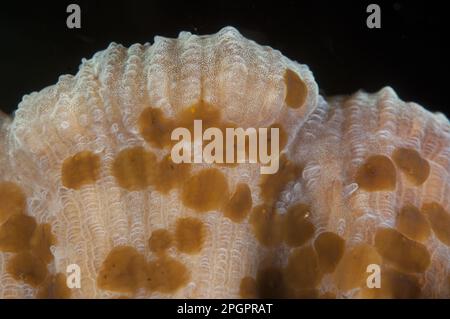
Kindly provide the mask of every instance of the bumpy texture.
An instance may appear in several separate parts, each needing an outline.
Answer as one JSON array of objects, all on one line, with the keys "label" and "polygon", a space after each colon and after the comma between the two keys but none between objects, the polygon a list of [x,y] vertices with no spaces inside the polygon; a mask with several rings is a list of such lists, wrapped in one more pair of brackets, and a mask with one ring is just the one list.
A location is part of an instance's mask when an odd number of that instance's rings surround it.
[{"label": "bumpy texture", "polygon": [[[318,95],[318,88],[307,66],[293,62],[272,48],[259,45],[243,37],[234,28],[228,27],[211,36],[199,36],[183,31],[177,40],[157,37],[153,44],[134,45],[127,49],[114,43],[91,59],[84,60],[76,76],[63,75],[55,85],[24,97],[12,121],[4,115],[0,121],[0,298],[60,297],[86,298],[143,297],[219,298],[224,297],[388,297],[450,297],[450,123],[442,114],[432,114],[416,104],[403,102],[389,86],[374,94],[359,92],[349,96],[326,99]],[[167,157],[170,151],[163,139],[174,125],[195,119],[197,115],[212,126],[265,127],[276,125],[285,141],[278,174],[261,176],[258,164],[219,165],[215,164],[193,164],[175,167]],[[366,287],[367,266],[373,263],[381,265],[382,288],[373,290]],[[81,270],[81,288],[69,289],[64,285],[67,265],[78,264]]]}]

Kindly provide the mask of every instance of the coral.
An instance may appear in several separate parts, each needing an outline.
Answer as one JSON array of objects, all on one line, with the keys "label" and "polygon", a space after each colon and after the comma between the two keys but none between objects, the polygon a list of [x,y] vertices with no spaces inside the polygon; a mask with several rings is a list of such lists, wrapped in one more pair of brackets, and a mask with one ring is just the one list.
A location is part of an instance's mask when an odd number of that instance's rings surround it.
[{"label": "coral", "polygon": [[[121,296],[140,298],[180,297],[184,298],[257,297],[302,298],[365,298],[450,297],[450,123],[442,114],[434,114],[414,103],[402,101],[389,86],[376,93],[358,92],[352,95],[326,98],[318,95],[318,87],[308,67],[288,59],[278,51],[246,39],[235,28],[227,27],[213,35],[201,36],[182,31],[177,39],[156,37],[153,44],[135,44],[129,48],[113,43],[106,49],[83,61],[77,74],[60,76],[58,83],[23,98],[13,119],[0,115],[0,298],[113,298]],[[203,129],[212,128],[224,133],[227,128],[279,128],[280,145],[279,168],[275,174],[261,174],[263,159],[260,153],[257,163],[175,163],[171,156],[171,133],[175,127],[184,127],[194,134],[193,120],[203,120]],[[384,284],[377,290],[366,287],[367,267],[371,264],[379,264]],[[65,285],[67,265],[77,264],[81,271],[81,287],[70,289]]]}]

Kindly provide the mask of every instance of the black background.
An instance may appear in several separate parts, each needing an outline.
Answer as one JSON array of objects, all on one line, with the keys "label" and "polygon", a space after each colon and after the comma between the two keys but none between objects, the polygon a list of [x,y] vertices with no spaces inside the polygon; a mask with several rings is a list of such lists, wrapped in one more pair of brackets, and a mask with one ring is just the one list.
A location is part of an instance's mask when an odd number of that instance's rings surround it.
[{"label": "black background", "polygon": [[[155,35],[176,37],[181,30],[202,34],[214,33],[226,25],[232,25],[247,37],[280,50],[287,57],[309,66],[313,72],[322,94],[328,95],[352,93],[360,88],[372,92],[389,85],[394,88],[403,100],[417,102],[429,109],[443,112],[450,116],[447,94],[449,67],[449,50],[445,45],[450,37],[446,27],[445,1],[290,1],[252,2],[234,1],[136,1],[73,1],[2,2],[0,6],[0,37],[1,41],[0,60],[0,109],[9,114],[15,110],[23,95],[55,83],[61,74],[75,74],[83,57],[90,58],[95,52],[106,48],[111,41],[128,46],[134,43],[152,42]],[[382,29],[368,29],[366,25],[366,8],[371,2],[381,5]],[[66,24],[66,8],[69,3],[78,3],[81,7],[81,29],[67,29]]]},{"label": "black background", "polygon": [[[449,300],[424,299],[418,300],[346,300],[342,299],[334,300],[326,299],[317,300],[298,299],[282,300],[255,300],[209,299],[205,300],[193,299],[154,299],[148,300],[138,299],[128,300],[124,299],[106,300],[34,300],[0,300],[0,306],[3,312],[9,310],[17,316],[28,317],[31,311],[35,313],[45,313],[45,318],[66,318],[69,313],[71,318],[89,318],[93,317],[108,318],[129,318],[139,316],[146,318],[155,318],[155,317],[188,319],[193,318],[253,318],[264,319],[297,317],[298,318],[312,318],[333,317],[339,315],[349,319],[358,318],[382,318],[396,315],[400,317],[411,318],[428,318],[431,308],[434,313],[446,313],[450,304]],[[267,303],[273,303],[271,314],[254,314],[248,313],[244,314],[230,313],[222,314],[221,311],[214,312],[207,317],[203,314],[191,315],[177,313],[177,308],[185,303],[192,305],[204,305],[213,307],[221,310],[223,303],[242,304],[254,303],[258,304]]]}]

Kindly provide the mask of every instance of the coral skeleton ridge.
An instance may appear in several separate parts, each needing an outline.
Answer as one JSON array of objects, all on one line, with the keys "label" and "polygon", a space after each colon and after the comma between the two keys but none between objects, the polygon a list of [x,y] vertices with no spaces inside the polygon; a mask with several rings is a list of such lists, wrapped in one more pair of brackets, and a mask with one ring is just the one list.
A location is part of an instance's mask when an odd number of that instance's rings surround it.
[{"label": "coral skeleton ridge", "polygon": [[[430,112],[415,103],[402,101],[389,86],[376,93],[357,92],[348,96],[322,97],[309,67],[287,59],[278,51],[245,38],[235,28],[227,27],[212,35],[200,36],[182,31],[177,39],[155,37],[153,44],[135,44],[128,48],[113,43],[106,49],[83,61],[77,74],[61,76],[56,84],[24,97],[12,119],[2,114],[0,123],[0,298],[308,298],[450,298],[450,123],[444,115]],[[279,128],[279,167],[275,174],[260,174],[261,159],[256,163],[176,163],[171,159],[172,130],[182,126],[194,134],[194,120],[202,120],[203,128]],[[367,267],[372,264],[380,265],[382,282],[380,290],[367,287]],[[80,268],[80,288],[67,287],[67,267],[74,264]]]}]

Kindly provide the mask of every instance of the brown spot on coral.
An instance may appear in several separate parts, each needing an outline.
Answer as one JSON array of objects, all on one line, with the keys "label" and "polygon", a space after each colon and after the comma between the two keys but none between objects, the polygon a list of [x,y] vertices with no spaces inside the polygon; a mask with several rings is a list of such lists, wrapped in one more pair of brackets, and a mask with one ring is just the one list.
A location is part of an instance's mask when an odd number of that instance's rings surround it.
[{"label": "brown spot on coral", "polygon": [[297,248],[293,251],[289,257],[288,263],[285,270],[285,280],[290,286],[296,289],[302,289],[315,288],[322,278],[322,274],[320,270],[317,255],[312,246],[308,245],[303,247]]},{"label": "brown spot on coral", "polygon": [[188,217],[183,218],[179,218],[176,223],[176,228],[175,233],[176,243],[177,249],[181,252],[192,254],[198,253],[202,248],[204,242],[206,230],[204,225],[202,221],[196,218]]},{"label": "brown spot on coral", "polygon": [[134,147],[121,150],[114,160],[112,167],[112,173],[115,177],[118,184],[122,187],[130,191],[145,189],[147,187],[152,183],[158,171],[156,158],[154,154],[145,150],[143,147]]},{"label": "brown spot on coral", "polygon": [[387,157],[383,155],[373,155],[368,158],[363,165],[361,165],[357,171],[355,180],[358,185],[364,190],[369,191],[381,191],[394,190],[396,183],[396,171],[394,166],[391,160]]},{"label": "brown spot on coral", "polygon": [[437,238],[443,243],[448,246],[450,246],[450,214],[439,204],[435,202],[430,203],[425,203],[422,207],[422,211],[425,215],[430,223],[432,229]]},{"label": "brown spot on coral", "polygon": [[202,126],[204,130],[211,127],[215,127],[223,129],[223,133],[225,127],[234,127],[227,123],[223,123],[221,120],[221,114],[220,109],[208,103],[202,100],[197,103],[181,111],[177,118],[178,119],[177,126],[186,128],[193,134],[193,130],[194,120],[202,120]]},{"label": "brown spot on coral", "polygon": [[285,240],[286,244],[293,247],[302,245],[313,236],[315,228],[311,220],[311,211],[309,206],[305,204],[299,203],[289,208],[285,216],[284,228],[283,232],[285,235]]},{"label": "brown spot on coral", "polygon": [[147,267],[146,284],[147,288],[151,291],[156,291],[164,293],[172,293],[176,291],[187,284],[190,277],[188,270],[182,263],[168,256],[163,256],[154,261],[149,262]]},{"label": "brown spot on coral", "polygon": [[427,160],[422,157],[416,150],[407,148],[397,148],[393,153],[392,157],[395,163],[407,177],[410,182],[417,186],[423,184],[429,176],[430,170],[430,166]]},{"label": "brown spot on coral", "polygon": [[[191,132],[191,138],[194,138],[194,120],[202,120],[202,132],[209,128],[218,128],[222,133],[222,140],[224,151],[226,150],[226,128],[235,128],[235,125],[221,120],[221,113],[220,109],[202,100],[191,106],[182,110],[175,115],[174,120],[166,118],[160,109],[152,108],[147,108],[142,112],[138,122],[140,132],[143,136],[145,140],[155,147],[162,148],[176,144],[178,142],[171,140],[172,131],[176,128],[180,127],[185,128]],[[218,165],[235,166],[237,163],[225,163],[225,158],[222,158],[223,163]],[[235,146],[234,158],[236,159],[236,144]]]},{"label": "brown spot on coral", "polygon": [[420,273],[425,271],[428,267],[430,263],[430,255],[425,246],[424,245],[409,239],[396,230],[388,228],[379,228],[375,235],[375,246],[378,252],[383,258],[386,261],[399,270],[405,272],[416,272]]},{"label": "brown spot on coral", "polygon": [[133,292],[137,289],[142,286],[146,277],[146,263],[144,258],[135,248],[128,246],[118,246],[113,248],[103,262],[97,277],[97,286],[102,289],[119,292]]},{"label": "brown spot on coral", "polygon": [[34,218],[26,215],[21,214],[17,215],[12,215],[5,223],[0,226],[0,250],[7,252],[18,252],[26,250],[30,247],[30,240],[36,227],[36,223]]},{"label": "brown spot on coral", "polygon": [[417,208],[412,205],[405,205],[400,211],[396,219],[396,228],[404,235],[410,238],[410,239],[423,242],[428,238],[431,232],[429,223],[424,215]]},{"label": "brown spot on coral", "polygon": [[283,228],[284,220],[283,216],[270,206],[264,205],[259,205],[254,208],[250,216],[250,223],[252,227],[252,230],[256,238],[262,245],[271,247],[278,245],[282,242],[283,238]]},{"label": "brown spot on coral", "polygon": [[168,230],[164,229],[158,229],[154,231],[153,231],[151,236],[149,240],[149,244],[150,250],[156,253],[161,253],[165,251],[172,246],[173,242],[173,240],[172,236]]},{"label": "brown spot on coral", "polygon": [[[174,129],[179,127],[186,128],[190,133],[192,139],[195,138],[194,129],[194,120],[202,120],[202,138],[204,132],[209,128],[216,128],[221,131],[222,139],[223,153],[227,154],[227,138],[226,129],[231,128],[236,129],[236,124],[225,121],[221,119],[221,110],[218,108],[202,100],[191,106],[182,110],[176,114],[174,120],[166,118],[160,109],[148,108],[143,111],[139,119],[139,129],[145,140],[154,146],[161,148],[168,146],[175,145],[178,141],[171,141],[171,134]],[[209,149],[215,155],[215,159],[223,161],[215,163],[220,166],[233,167],[237,166],[237,143],[238,139],[236,135],[233,135],[233,147],[234,155],[232,163],[228,162],[226,158],[214,153],[215,148]],[[281,124],[274,123],[268,129],[275,127],[279,129],[279,142],[280,151],[286,145],[288,137]],[[244,129],[245,139],[245,160],[249,160],[249,138]],[[173,186],[169,182],[170,186],[161,185],[159,190],[163,192],[170,190]],[[268,147],[271,148],[270,133],[269,129],[268,139]],[[208,146],[210,142],[205,143],[202,140],[203,150]],[[218,139],[220,136],[216,136],[212,139]],[[157,187],[162,184],[154,183]],[[254,150],[258,153],[258,147]],[[161,178],[165,178],[164,173]],[[191,143],[195,142],[191,140]]]},{"label": "brown spot on coral", "polygon": [[317,290],[317,289],[308,288],[306,289],[294,289],[288,288],[286,298],[293,299],[315,299],[319,298],[319,294]]},{"label": "brown spot on coral", "polygon": [[259,298],[284,298],[286,294],[286,286],[283,278],[283,274],[282,270],[274,266],[259,268],[256,278],[257,293]]},{"label": "brown spot on coral", "polygon": [[246,183],[239,183],[236,187],[235,191],[226,205],[224,209],[224,216],[230,219],[234,222],[239,222],[243,221],[250,211],[252,206],[252,202],[251,191],[249,187]]},{"label": "brown spot on coral", "polygon": [[370,264],[374,264],[381,265],[382,260],[375,248],[366,244],[359,244],[347,250],[341,260],[338,264],[334,273],[334,278],[338,289],[345,291],[362,286],[366,281],[368,275],[367,268]]},{"label": "brown spot on coral", "polygon": [[254,299],[258,297],[257,286],[256,280],[252,277],[245,277],[241,279],[239,293],[241,298],[252,299]]},{"label": "brown spot on coral", "polygon": [[381,273],[381,284],[380,288],[370,288],[366,287],[361,290],[358,296],[362,298],[381,299],[406,299],[419,298],[421,293],[421,283],[416,275],[402,273],[390,268],[383,267]]},{"label": "brown spot on coral", "polygon": [[341,259],[344,253],[345,245],[345,240],[338,235],[332,232],[323,232],[315,239],[314,246],[317,253],[320,268],[323,273],[332,273]]},{"label": "brown spot on coral", "polygon": [[104,261],[99,272],[97,279],[97,286],[102,289],[119,292],[128,293],[133,293],[139,288],[144,287],[152,291],[157,291],[165,293],[174,292],[186,284],[189,278],[189,274],[185,266],[176,260],[168,256],[162,255],[157,259],[147,263],[144,257],[134,248],[130,246],[119,246],[112,249]]},{"label": "brown spot on coral", "polygon": [[158,164],[158,168],[152,182],[155,187],[155,189],[163,193],[167,193],[169,191],[173,188],[181,185],[185,182],[189,175],[190,169],[190,165],[185,163],[174,163],[169,154],[163,158]]},{"label": "brown spot on coral", "polygon": [[262,175],[260,185],[261,191],[261,195],[263,199],[266,204],[271,205],[275,203],[278,198],[280,194],[289,182],[294,181],[302,172],[303,168],[299,165],[294,163],[287,159],[286,155],[282,154],[279,159],[279,170],[274,174],[270,174]]},{"label": "brown spot on coral", "polygon": [[6,221],[11,215],[21,214],[25,212],[26,202],[25,196],[21,188],[17,184],[7,181],[3,181],[5,182],[0,182],[0,224]]},{"label": "brown spot on coral", "polygon": [[320,294],[318,298],[321,299],[336,299],[336,294],[333,292],[327,291],[325,292],[321,294]]},{"label": "brown spot on coral", "polygon": [[39,290],[37,294],[37,298],[44,299],[69,299],[71,296],[71,289],[67,285],[66,281],[66,277],[63,273],[58,273],[54,275],[47,279],[47,280],[42,286]]},{"label": "brown spot on coral", "polygon": [[73,189],[80,189],[84,185],[95,183],[98,178],[100,166],[100,160],[99,156],[95,154],[90,151],[82,151],[70,157],[65,159],[62,165],[62,183],[65,187]]},{"label": "brown spot on coral", "polygon": [[[276,266],[268,266],[259,268],[255,281],[252,277],[246,277],[241,280],[240,291],[241,297],[248,298],[287,298],[291,299],[308,298],[318,298],[318,291],[314,288],[299,285],[299,281],[304,280],[306,285],[308,286],[310,282],[315,280],[318,278],[316,277],[306,280],[303,277],[299,279],[299,275],[296,270],[309,272],[309,259],[302,263],[297,260],[285,269],[280,268]],[[307,252],[304,257],[311,257]],[[292,282],[288,281],[293,279],[297,281]],[[296,269],[297,265],[301,268]]]},{"label": "brown spot on coral", "polygon": [[286,69],[284,76],[284,79],[286,87],[286,92],[285,101],[288,106],[292,108],[297,108],[301,107],[305,103],[308,92],[307,86],[304,82],[299,76],[299,75],[290,69]]},{"label": "brown spot on coral", "polygon": [[15,280],[22,281],[34,287],[38,286],[46,280],[47,274],[47,268],[44,262],[38,258],[34,256],[29,252],[22,252],[13,256],[8,262],[6,270]]},{"label": "brown spot on coral", "polygon": [[148,107],[142,111],[138,121],[139,130],[144,139],[152,145],[156,147],[161,148],[166,147],[171,145],[171,134],[172,130],[176,127],[174,123],[169,119],[165,117],[161,109],[157,108]]},{"label": "brown spot on coral", "polygon": [[32,237],[31,236],[30,245],[31,251],[34,255],[38,257],[47,264],[53,260],[53,255],[50,250],[50,246],[57,244],[56,238],[53,234],[51,229],[51,225],[47,223],[39,224],[35,230]]},{"label": "brown spot on coral", "polygon": [[227,181],[224,175],[220,170],[213,168],[205,169],[190,177],[183,185],[181,198],[184,205],[197,211],[198,212],[203,212],[220,209],[229,198]]}]

